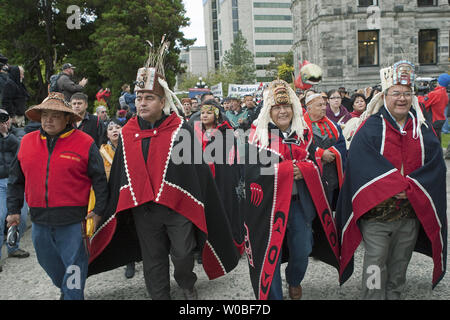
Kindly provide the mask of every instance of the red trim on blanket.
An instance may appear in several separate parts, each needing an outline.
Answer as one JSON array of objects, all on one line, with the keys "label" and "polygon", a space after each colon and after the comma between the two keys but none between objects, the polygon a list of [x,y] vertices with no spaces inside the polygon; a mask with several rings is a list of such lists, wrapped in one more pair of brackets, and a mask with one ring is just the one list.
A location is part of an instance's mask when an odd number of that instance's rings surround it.
[{"label": "red trim on blanket", "polygon": [[276,170],[275,184],[274,189],[275,193],[270,226],[271,228],[271,233],[269,236],[269,241],[263,263],[259,280],[259,299],[263,300],[267,300],[277,262],[280,257],[280,253],[287,225],[291,200],[293,177],[293,168],[292,161],[285,161],[276,165],[275,164]]},{"label": "red trim on blanket", "polygon": [[446,257],[442,257],[443,251],[443,245],[442,241],[447,241],[447,239],[442,239],[442,227],[438,219],[432,199],[426,195],[415,181],[408,177],[409,187],[406,191],[407,196],[426,234],[432,245],[432,256],[434,264],[432,281],[434,286],[443,275],[443,260]]}]

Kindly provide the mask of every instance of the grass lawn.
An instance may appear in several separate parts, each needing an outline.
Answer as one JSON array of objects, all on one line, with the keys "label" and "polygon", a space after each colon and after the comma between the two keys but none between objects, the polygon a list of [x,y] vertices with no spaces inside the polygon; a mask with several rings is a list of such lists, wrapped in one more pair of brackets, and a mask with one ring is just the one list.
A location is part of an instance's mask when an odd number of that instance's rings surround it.
[{"label": "grass lawn", "polygon": [[442,142],[442,146],[443,148],[447,148],[448,145],[450,141],[450,134],[441,134]]}]

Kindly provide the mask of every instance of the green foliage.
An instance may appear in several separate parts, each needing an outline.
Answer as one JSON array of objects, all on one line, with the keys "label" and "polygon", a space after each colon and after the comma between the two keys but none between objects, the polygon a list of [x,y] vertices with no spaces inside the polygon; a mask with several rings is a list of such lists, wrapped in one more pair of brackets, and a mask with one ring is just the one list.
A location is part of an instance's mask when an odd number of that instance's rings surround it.
[{"label": "green foliage", "polygon": [[[442,133],[441,136],[442,140],[441,141],[442,148],[446,149],[447,147],[450,143],[450,134],[446,134]],[[445,153],[445,150],[444,151]]]},{"label": "green foliage", "polygon": [[239,30],[231,46],[230,50],[225,51],[224,58],[223,57],[225,69],[235,74],[237,84],[250,84],[255,82],[256,75],[255,72],[256,69],[254,63],[253,55],[247,47],[247,41],[242,34],[241,30]]},{"label": "green foliage", "polygon": [[294,71],[293,60],[293,52],[289,51],[288,53],[284,54],[277,55],[275,58],[270,61],[266,68],[267,74],[275,79],[279,78],[289,83],[293,82],[293,75]]},{"label": "green foliage", "polygon": [[[13,65],[23,65],[25,69],[25,83],[31,95],[29,106],[40,102],[47,96],[48,81],[51,75],[60,72],[62,64],[69,62],[76,66],[75,82],[86,76],[89,80],[85,92],[90,98],[92,111],[96,92],[102,87],[112,89],[111,99],[113,108],[117,107],[120,88],[123,83],[133,83],[138,68],[143,66],[147,57],[148,49],[145,39],[157,44],[165,32],[171,43],[165,66],[169,87],[175,84],[175,74],[181,71],[178,59],[181,48],[191,45],[195,40],[185,39],[180,28],[188,25],[189,20],[185,15],[185,10],[181,0],[134,0],[130,1],[108,0],[16,0],[12,1],[2,1],[0,8],[0,52],[9,58],[9,63]],[[72,13],[67,13],[67,8],[73,4],[81,8],[81,29],[68,30],[67,21]]]}]

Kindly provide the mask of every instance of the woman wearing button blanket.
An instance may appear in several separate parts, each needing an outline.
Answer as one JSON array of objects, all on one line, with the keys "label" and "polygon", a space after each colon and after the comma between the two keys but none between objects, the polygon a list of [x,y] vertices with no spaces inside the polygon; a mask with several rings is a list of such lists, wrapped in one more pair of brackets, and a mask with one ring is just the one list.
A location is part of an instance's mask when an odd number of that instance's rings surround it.
[{"label": "woman wearing button blanket", "polygon": [[[245,224],[245,248],[248,258],[251,282],[257,299],[283,299],[280,271],[281,258],[289,252],[289,263],[286,269],[286,278],[289,285],[289,294],[292,299],[300,299],[302,294],[301,283],[306,271],[309,256],[313,249],[321,259],[337,267],[339,254],[338,242],[336,236],[336,229],[322,184],[318,168],[314,162],[308,158],[307,148],[311,140],[311,133],[302,117],[302,109],[299,101],[294,92],[287,83],[281,80],[273,81],[264,94],[264,104],[256,124],[252,126],[245,163],[246,197]],[[282,246],[285,240],[288,250]],[[313,239],[313,226],[315,230]]]}]

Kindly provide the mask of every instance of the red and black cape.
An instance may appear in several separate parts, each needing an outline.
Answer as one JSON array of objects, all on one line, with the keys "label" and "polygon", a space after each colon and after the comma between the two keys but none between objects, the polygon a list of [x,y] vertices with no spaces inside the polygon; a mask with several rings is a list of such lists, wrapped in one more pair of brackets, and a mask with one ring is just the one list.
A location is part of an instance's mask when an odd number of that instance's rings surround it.
[{"label": "red and black cape", "polygon": [[[288,250],[282,249],[285,236],[294,181],[293,176],[293,162],[300,169],[314,205],[317,215],[313,223],[314,235],[314,245],[312,255],[332,265],[338,269],[339,249],[336,226],[323,187],[319,171],[315,163],[308,158],[307,145],[311,140],[311,135],[305,134],[305,144],[299,140],[296,135],[290,139],[294,142],[290,146],[282,142],[281,136],[269,135],[269,147],[262,147],[253,141],[255,127],[253,126],[246,155],[245,170],[246,181],[245,238],[245,248],[248,258],[251,281],[256,298],[264,300],[268,298],[275,268],[281,251],[285,254]],[[305,196],[300,194],[300,201],[304,201]],[[273,170],[271,174],[267,171],[271,166]]]},{"label": "red and black cape", "polygon": [[[139,244],[134,225],[131,209],[149,202],[154,202],[165,206],[184,216],[192,222],[198,230],[202,247],[203,268],[210,279],[220,277],[233,269],[238,263],[239,255],[232,238],[231,229],[219,197],[218,191],[208,165],[202,161],[201,147],[195,139],[192,128],[180,117],[173,113],[156,128],[147,130],[141,130],[136,117],[129,120],[123,128],[111,170],[110,183],[110,198],[106,214],[100,227],[91,239],[89,275],[107,271],[134,261],[142,260]],[[145,162],[142,151],[142,139],[151,137],[147,163]],[[200,151],[200,157],[194,155]]]}]

